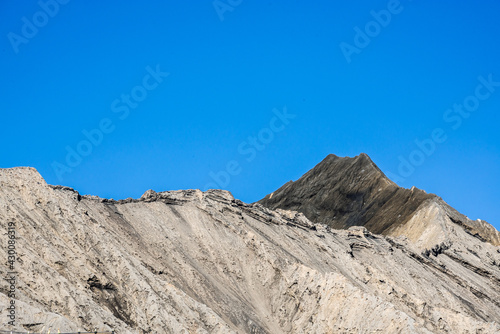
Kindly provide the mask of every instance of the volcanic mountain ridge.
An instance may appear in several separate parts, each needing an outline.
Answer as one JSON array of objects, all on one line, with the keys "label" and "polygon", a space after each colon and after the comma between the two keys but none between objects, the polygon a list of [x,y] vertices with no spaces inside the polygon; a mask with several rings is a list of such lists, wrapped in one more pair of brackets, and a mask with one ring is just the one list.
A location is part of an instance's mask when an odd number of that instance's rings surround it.
[{"label": "volcanic mountain ridge", "polygon": [[[80,194],[72,188],[48,185],[35,169],[23,167],[0,170],[0,243],[6,247],[11,226],[16,226],[15,297],[7,281],[0,285],[0,329],[39,332],[44,328],[65,332],[114,330],[118,333],[490,333],[500,333],[500,251],[497,231],[485,222],[468,220],[435,196],[416,189],[402,190],[386,178],[367,156],[340,158],[331,155],[297,181],[284,186],[259,203],[245,204],[223,190],[146,191],[141,198],[116,201]],[[16,306],[16,326],[7,327],[8,306],[14,301]],[[3,277],[10,271],[5,250],[0,255],[0,271]]]},{"label": "volcanic mountain ridge", "polygon": [[337,229],[346,229],[352,226],[365,226],[371,233],[393,236],[406,236],[415,244],[422,248],[427,248],[440,243],[448,243],[453,241],[452,230],[459,225],[467,233],[498,246],[500,245],[500,234],[493,226],[482,220],[473,221],[458,212],[436,195],[427,193],[414,187],[410,189],[400,187],[390,180],[385,175],[365,153],[353,158],[342,158],[331,154],[295,182],[290,181],[258,202],[271,209],[277,208],[302,212],[307,218],[316,223],[321,223]]}]

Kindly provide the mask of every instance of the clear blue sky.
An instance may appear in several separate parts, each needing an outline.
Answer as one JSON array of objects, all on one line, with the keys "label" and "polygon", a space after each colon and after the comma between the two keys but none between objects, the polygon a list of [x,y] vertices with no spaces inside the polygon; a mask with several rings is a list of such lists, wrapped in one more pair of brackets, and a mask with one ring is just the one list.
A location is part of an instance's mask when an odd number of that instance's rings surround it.
[{"label": "clear blue sky", "polygon": [[[0,72],[2,117],[0,167],[34,166],[49,183],[70,186],[83,193],[112,198],[138,197],[149,188],[159,191],[220,186],[244,201],[253,202],[290,180],[295,180],[330,153],[350,157],[365,152],[403,187],[415,186],[437,194],[471,219],[481,218],[500,228],[500,140],[499,136],[500,93],[500,4],[496,1],[438,3],[429,1],[320,1],[316,2],[227,0],[186,2],[182,1],[114,2],[66,0],[0,1]],[[417,147],[416,140],[426,144],[423,148]]]}]

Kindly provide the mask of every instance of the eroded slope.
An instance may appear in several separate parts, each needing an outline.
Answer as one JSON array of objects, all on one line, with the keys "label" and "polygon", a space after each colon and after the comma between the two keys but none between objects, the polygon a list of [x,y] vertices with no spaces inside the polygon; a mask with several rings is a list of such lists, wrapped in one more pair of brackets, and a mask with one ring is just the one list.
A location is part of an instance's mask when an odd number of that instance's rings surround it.
[{"label": "eroded slope", "polygon": [[[148,191],[138,200],[112,201],[78,194],[69,188],[48,186],[35,170],[27,168],[0,170],[0,213],[2,244],[6,244],[6,222],[15,222],[18,239],[18,329],[40,330],[43,326],[69,331],[81,329],[113,329],[121,333],[316,333],[357,333],[361,332],[406,333],[453,333],[470,332],[497,333],[500,329],[500,249],[475,238],[464,246],[443,245],[422,253],[404,239],[375,235],[358,226],[347,230],[333,230],[324,225],[311,223],[303,214],[281,210],[270,210],[258,204],[249,205],[234,199],[228,192],[191,190],[159,193]],[[2,284],[0,303],[3,311],[8,301]],[[6,252],[1,252],[1,271],[5,272]]]}]

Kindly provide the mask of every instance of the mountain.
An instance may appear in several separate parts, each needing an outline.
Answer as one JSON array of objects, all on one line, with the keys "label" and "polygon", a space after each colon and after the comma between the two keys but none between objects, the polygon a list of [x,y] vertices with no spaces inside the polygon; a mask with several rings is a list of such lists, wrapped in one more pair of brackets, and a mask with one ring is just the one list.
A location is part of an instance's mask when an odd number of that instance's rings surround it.
[{"label": "mountain", "polygon": [[[311,221],[301,212],[279,209],[269,209],[258,203],[245,204],[224,190],[185,190],[160,192],[148,191],[139,199],[113,200],[80,194],[71,188],[48,185],[34,168],[0,169],[0,241],[4,250],[0,252],[0,270],[4,278],[11,270],[7,255],[9,235],[15,233],[14,289],[6,279],[0,286],[0,329],[36,332],[52,327],[52,332],[75,332],[81,330],[113,330],[117,333],[470,333],[500,333],[500,248],[473,235],[461,225],[454,223],[454,244],[444,243],[423,250],[408,238],[372,233],[347,217],[342,219],[345,229],[336,230],[325,224]],[[367,206],[354,196],[352,202],[345,200],[345,215],[354,216],[354,209]],[[15,327],[7,326],[8,307],[13,301],[16,307]],[[395,187],[390,181],[381,178],[374,181],[371,196],[385,185]],[[320,180],[310,173],[311,180],[315,180],[317,193],[327,196],[332,189],[320,189]],[[327,161],[342,163],[347,168],[353,161],[328,156]],[[408,197],[406,204],[428,195],[419,193]],[[389,232],[391,228],[382,223],[372,223]],[[342,217],[333,215],[318,212],[316,217]],[[357,164],[369,163],[367,157],[359,157]],[[377,174],[372,166],[363,172]],[[408,208],[408,222],[415,219]],[[355,168],[349,176],[357,181]],[[361,211],[358,217],[372,217]],[[331,170],[331,177],[341,179]]]},{"label": "mountain", "polygon": [[500,247],[500,234],[492,225],[480,220],[472,221],[452,208],[439,197],[416,188],[406,189],[398,186],[386,177],[367,155],[363,153],[353,158],[342,158],[331,154],[295,182],[290,181],[277,190],[263,198],[259,203],[271,209],[279,208],[301,212],[314,223],[322,223],[337,229],[345,229],[351,226],[363,226],[373,233],[394,236],[406,236],[415,244],[424,249],[436,244],[453,242],[455,234],[462,231]]}]

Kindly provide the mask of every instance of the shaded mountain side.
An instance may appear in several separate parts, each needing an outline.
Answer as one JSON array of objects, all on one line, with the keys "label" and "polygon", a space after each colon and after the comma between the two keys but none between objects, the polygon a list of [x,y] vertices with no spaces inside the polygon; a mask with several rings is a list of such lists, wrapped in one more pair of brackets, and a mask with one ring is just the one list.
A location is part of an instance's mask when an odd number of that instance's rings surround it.
[{"label": "shaded mountain side", "polygon": [[[416,188],[406,189],[398,186],[386,177],[384,173],[380,170],[366,154],[363,153],[353,158],[341,158],[332,154],[328,156],[316,166],[294,182],[290,181],[274,192],[264,197],[259,203],[271,209],[279,208],[289,210],[295,210],[303,213],[313,222],[322,223],[334,228],[346,229],[352,226],[364,226],[373,233],[391,235],[406,235],[403,226],[413,219],[419,210],[427,210],[429,205],[437,203],[443,207],[443,211],[451,217],[451,221],[495,245],[500,245],[500,234],[490,225],[485,222],[473,222],[450,207],[439,197]],[[411,241],[417,241],[424,232],[422,228],[419,235],[415,232]],[[429,227],[424,221],[421,226]],[[436,241],[429,240],[426,244]]]},{"label": "shaded mountain side", "polygon": [[351,226],[364,226],[374,233],[384,233],[393,226],[403,224],[408,220],[423,202],[435,196],[416,189],[410,190],[399,187],[385,176],[366,154],[362,154],[354,158],[342,158],[331,154],[295,182],[289,182],[279,189],[263,198],[258,203],[270,208],[280,208],[302,212],[314,222],[327,224],[332,227],[345,229]]},{"label": "shaded mountain side", "polygon": [[[469,234],[456,224],[447,224],[448,233],[454,235],[454,244],[437,244],[421,252],[405,239],[372,234],[363,227],[352,227],[347,230],[334,230],[322,224],[313,224],[301,213],[281,209],[271,210],[259,204],[247,204],[235,199],[229,192],[220,190],[185,190],[161,192],[147,191],[141,198],[116,201],[80,194],[71,188],[48,185],[34,169],[28,168],[0,169],[0,244],[7,245],[7,221],[15,226],[16,242],[16,327],[8,328],[2,320],[0,328],[36,332],[49,328],[70,332],[89,330],[113,330],[117,333],[273,333],[478,333],[500,333],[500,249]],[[9,285],[5,281],[0,286],[0,317],[7,319]],[[0,253],[0,273],[7,273],[7,251]],[[439,215],[445,211],[428,205],[429,211]]]}]

